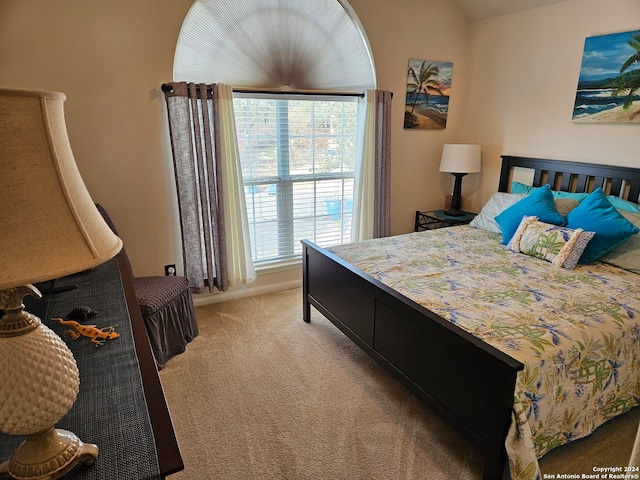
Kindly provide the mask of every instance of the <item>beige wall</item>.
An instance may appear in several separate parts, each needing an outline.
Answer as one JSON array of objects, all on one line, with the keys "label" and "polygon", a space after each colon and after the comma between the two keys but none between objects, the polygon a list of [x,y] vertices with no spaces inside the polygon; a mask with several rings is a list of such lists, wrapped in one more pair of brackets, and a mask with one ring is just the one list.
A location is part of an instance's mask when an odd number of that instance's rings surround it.
[{"label": "beige wall", "polygon": [[134,1],[118,0],[114,1],[38,0],[0,0],[0,86],[63,91],[67,96],[65,110],[70,141],[81,173],[94,200],[103,204],[114,218],[137,274],[163,274],[163,265],[173,263],[177,246],[173,232],[177,229],[171,214],[170,191],[172,187],[167,159],[164,107],[159,88],[162,83],[171,79],[173,51],[181,23],[192,0]]},{"label": "beige wall", "polygon": [[[450,142],[482,142],[485,167],[481,175],[469,175],[464,181],[465,208],[477,210],[496,187],[499,156],[502,152],[634,165],[638,160],[640,130],[633,126],[575,125],[569,120],[585,36],[639,28],[640,4],[637,0],[615,0],[615,9],[601,0],[571,0],[561,4],[470,25],[452,3],[433,0],[349,0],[364,27],[373,51],[379,88],[394,91],[392,139],[392,233],[403,233],[412,230],[414,210],[439,208],[452,186],[452,176],[437,172],[442,144]],[[67,0],[0,0],[0,86],[57,90],[67,93],[66,114],[70,139],[79,168],[94,199],[106,206],[116,221],[137,274],[163,274],[163,264],[181,262],[170,151],[167,140],[164,100],[158,87],[172,78],[173,54],[181,23],[193,0],[115,0],[107,2]],[[448,127],[442,131],[404,131],[402,125],[408,58],[453,61],[454,71]],[[261,277],[256,285],[262,289],[274,282],[287,285],[300,279],[297,270]]]},{"label": "beige wall", "polygon": [[640,2],[636,0],[617,0],[610,2],[595,0],[573,0],[566,2],[474,24],[471,30],[470,80],[467,98],[468,106],[459,137],[461,141],[482,142],[484,167],[481,188],[469,199],[472,209],[479,209],[496,188],[501,154],[511,154],[640,167],[640,125],[575,124],[571,120],[585,37],[638,29],[640,25]]},{"label": "beige wall", "polygon": [[[442,144],[456,142],[464,114],[464,92],[468,76],[467,67],[468,63],[467,54],[469,43],[469,24],[452,2],[424,1],[350,0],[351,5],[357,13],[367,34],[373,52],[377,76],[377,88],[394,92],[392,112],[392,169],[391,228],[393,234],[404,233],[413,230],[415,210],[440,208],[444,203],[444,197],[453,187],[453,176],[438,172]],[[411,58],[453,62],[452,92],[447,128],[443,130],[403,130],[408,60]]]}]

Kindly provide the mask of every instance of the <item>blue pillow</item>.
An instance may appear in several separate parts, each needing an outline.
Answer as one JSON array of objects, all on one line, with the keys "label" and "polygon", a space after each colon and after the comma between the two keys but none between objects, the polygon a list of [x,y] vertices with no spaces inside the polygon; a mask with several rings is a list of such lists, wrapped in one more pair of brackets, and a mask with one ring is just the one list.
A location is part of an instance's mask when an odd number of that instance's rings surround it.
[{"label": "blue pillow", "polygon": [[554,199],[549,185],[534,189],[530,194],[502,212],[494,218],[502,230],[502,244],[507,244],[516,231],[524,216],[534,216],[538,217],[539,221],[560,226],[566,225],[566,220],[557,211],[554,204]]},{"label": "blue pillow", "polygon": [[578,263],[585,264],[598,260],[602,256],[608,253],[640,231],[639,229],[618,212],[604,194],[603,189],[599,187],[567,215],[567,227],[572,228],[579,228],[596,232],[594,237],[589,243]]}]

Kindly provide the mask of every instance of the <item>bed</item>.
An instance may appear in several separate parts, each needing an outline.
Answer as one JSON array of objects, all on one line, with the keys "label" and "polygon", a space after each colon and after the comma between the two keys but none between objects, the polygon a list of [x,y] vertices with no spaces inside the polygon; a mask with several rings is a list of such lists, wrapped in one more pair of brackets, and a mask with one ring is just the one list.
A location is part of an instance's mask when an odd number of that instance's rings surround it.
[{"label": "bed", "polygon": [[[573,202],[573,209],[599,187],[634,229],[613,251],[593,263],[564,269],[541,259],[506,249],[500,232],[481,225],[452,227],[325,249],[303,239],[303,320],[310,323],[312,306],[476,446],[484,456],[484,480],[502,479],[508,456],[511,478],[535,478],[540,474],[537,459],[555,447],[588,435],[605,421],[636,407],[640,398],[640,329],[637,318],[640,313],[640,271],[625,266],[638,258],[628,245],[640,238],[632,221],[640,219],[640,208],[635,212],[640,194],[640,169],[503,155],[498,194],[512,203],[550,189],[557,207],[559,198]],[[532,173],[532,189],[514,181],[514,171]],[[515,326],[492,323],[502,310],[517,318]],[[584,296],[598,299],[597,307],[578,300]],[[518,277],[534,283],[515,288]],[[487,218],[493,196],[480,214]],[[551,299],[551,290],[557,290],[564,299]],[[492,249],[501,260],[486,260]],[[516,185],[527,190],[519,195],[511,191]],[[462,278],[439,278],[462,271]],[[469,245],[455,243],[468,236]],[[555,288],[543,289],[552,279]],[[502,283],[503,289],[487,288]],[[607,323],[611,331],[601,331]]]}]

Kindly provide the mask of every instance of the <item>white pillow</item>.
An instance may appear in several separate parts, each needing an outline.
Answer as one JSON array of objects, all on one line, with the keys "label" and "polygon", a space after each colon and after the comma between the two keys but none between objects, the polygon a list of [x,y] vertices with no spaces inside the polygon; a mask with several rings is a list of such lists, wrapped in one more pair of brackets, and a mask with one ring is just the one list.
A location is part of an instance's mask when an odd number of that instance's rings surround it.
[{"label": "white pillow", "polygon": [[495,221],[495,217],[521,199],[527,196],[527,194],[516,194],[500,192],[496,192],[483,207],[481,211],[470,223],[471,226],[500,234],[502,231],[500,227]]}]

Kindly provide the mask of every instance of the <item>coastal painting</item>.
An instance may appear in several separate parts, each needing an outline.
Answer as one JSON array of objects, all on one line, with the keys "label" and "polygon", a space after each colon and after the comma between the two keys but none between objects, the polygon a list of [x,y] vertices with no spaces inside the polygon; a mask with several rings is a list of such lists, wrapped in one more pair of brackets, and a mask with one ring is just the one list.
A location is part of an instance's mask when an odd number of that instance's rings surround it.
[{"label": "coastal painting", "polygon": [[584,123],[605,123],[640,124],[640,30],[631,31],[586,38],[573,113],[573,121]]},{"label": "coastal painting", "polygon": [[445,129],[447,121],[453,66],[452,62],[433,61],[427,60],[409,59],[405,108],[404,129]]}]

